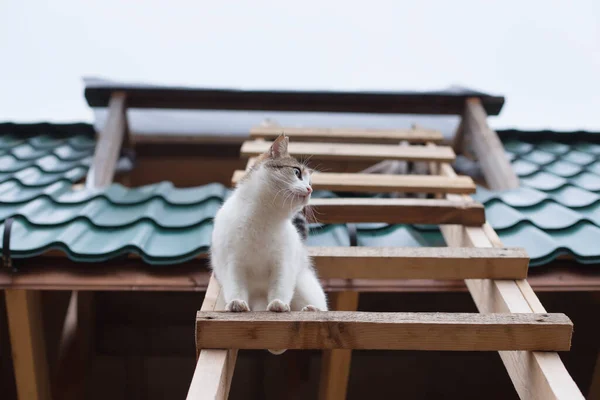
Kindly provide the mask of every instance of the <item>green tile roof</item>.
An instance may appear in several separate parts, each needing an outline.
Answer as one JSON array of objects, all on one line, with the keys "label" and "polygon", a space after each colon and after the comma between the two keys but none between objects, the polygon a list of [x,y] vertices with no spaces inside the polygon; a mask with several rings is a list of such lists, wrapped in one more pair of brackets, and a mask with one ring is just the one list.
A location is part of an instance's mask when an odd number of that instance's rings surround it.
[{"label": "green tile roof", "polygon": [[[103,190],[73,189],[73,183],[85,177],[93,151],[94,139],[92,128],[86,125],[64,126],[42,124],[31,126],[0,124],[0,159],[9,161],[0,163],[0,230],[8,216],[14,219],[11,236],[11,253],[14,258],[25,258],[41,254],[50,249],[61,249],[73,260],[85,262],[105,261],[131,252],[139,254],[147,263],[159,265],[181,263],[209,250],[213,216],[230,191],[218,183],[194,188],[174,188],[170,182],[164,182],[132,189],[115,184]],[[474,197],[485,204],[487,217],[506,245],[525,247],[531,257],[531,266],[546,264],[561,254],[570,254],[583,263],[599,263],[600,254],[600,145],[580,140],[527,140],[513,136],[504,139],[507,153],[522,182],[521,189],[503,192],[491,192],[480,187]],[[356,224],[356,244],[363,246],[445,246],[437,226],[419,225]],[[313,224],[308,245],[331,246],[350,246],[350,235],[346,225],[321,225]],[[326,197],[336,196],[329,192],[318,192],[315,196]]]}]

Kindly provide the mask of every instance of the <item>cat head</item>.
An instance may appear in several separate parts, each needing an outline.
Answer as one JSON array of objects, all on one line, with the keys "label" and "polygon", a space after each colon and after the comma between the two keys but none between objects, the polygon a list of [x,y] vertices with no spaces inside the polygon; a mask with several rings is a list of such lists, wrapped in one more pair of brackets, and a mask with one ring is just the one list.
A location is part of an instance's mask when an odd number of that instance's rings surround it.
[{"label": "cat head", "polygon": [[297,210],[307,205],[310,199],[312,191],[311,180],[312,170],[308,168],[305,164],[301,163],[288,153],[289,138],[284,135],[280,135],[265,153],[258,157],[257,163],[253,169],[256,168],[262,184],[266,186],[263,188],[273,194],[273,203],[285,208],[289,207],[291,212]]}]

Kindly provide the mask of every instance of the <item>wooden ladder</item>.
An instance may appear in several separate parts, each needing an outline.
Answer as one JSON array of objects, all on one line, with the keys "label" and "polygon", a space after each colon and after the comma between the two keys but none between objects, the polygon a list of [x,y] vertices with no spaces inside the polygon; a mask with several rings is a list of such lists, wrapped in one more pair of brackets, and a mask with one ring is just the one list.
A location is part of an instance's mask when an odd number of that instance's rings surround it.
[{"label": "wooden ladder", "polygon": [[[322,172],[313,174],[313,189],[352,192],[406,192],[435,194],[435,198],[417,199],[383,198],[340,198],[312,199],[311,203],[322,223],[351,223],[366,222],[438,224],[448,247],[425,248],[377,247],[309,247],[320,278],[365,279],[432,279],[449,280],[464,279],[480,313],[393,313],[357,312],[358,293],[350,291],[329,293],[331,312],[274,314],[266,312],[226,313],[219,283],[211,276],[205,299],[196,319],[197,366],[188,392],[188,399],[227,399],[238,349],[322,349],[323,353],[320,399],[345,399],[352,349],[368,349],[479,351],[498,351],[520,398],[526,399],[583,399],[556,352],[570,350],[572,323],[564,314],[548,314],[526,281],[529,259],[524,249],[505,248],[486,220],[483,206],[467,195],[475,191],[475,185],[469,177],[457,176],[450,164],[456,157],[452,148],[438,145],[443,139],[439,132],[420,129],[395,130],[319,129],[261,126],[251,130],[251,140],[242,144],[241,155],[249,158],[247,169],[282,131],[290,137],[289,152],[296,157],[312,156],[314,160],[368,161],[399,160],[428,162],[430,175],[398,175]],[[245,171],[236,171],[232,179],[233,183],[239,182]],[[408,141],[410,145],[398,146],[400,141]]]}]

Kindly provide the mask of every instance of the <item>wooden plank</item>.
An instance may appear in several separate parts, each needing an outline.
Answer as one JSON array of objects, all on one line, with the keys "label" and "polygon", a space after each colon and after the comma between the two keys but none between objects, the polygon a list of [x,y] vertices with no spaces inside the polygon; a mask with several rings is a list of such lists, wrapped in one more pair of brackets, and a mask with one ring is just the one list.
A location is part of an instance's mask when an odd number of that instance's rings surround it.
[{"label": "wooden plank", "polygon": [[[450,178],[432,175],[408,175],[353,173],[323,173],[313,173],[311,178],[313,190],[324,190],[354,192],[365,192],[390,193],[397,192],[420,193],[457,193],[462,194],[475,193],[476,187],[472,179],[466,176]],[[236,185],[245,175],[245,171],[238,170],[233,175],[232,184]]]},{"label": "wooden plank", "polygon": [[[400,160],[411,161],[427,161],[452,162],[456,156],[450,147],[405,146],[366,144],[336,143],[290,142],[287,150],[293,157],[311,157],[316,160],[341,160],[364,161]],[[259,156],[270,148],[271,142],[254,140],[244,142],[240,151],[242,156],[247,157]]]},{"label": "wooden plank", "polygon": [[112,182],[124,137],[127,129],[126,110],[126,95],[122,92],[117,92],[112,95],[109,105],[108,114],[105,125],[100,134],[96,145],[92,164],[88,173],[86,181],[86,187],[91,188],[97,188],[107,186]]},{"label": "wooden plank", "polygon": [[[209,109],[214,110],[257,110],[338,112],[388,114],[462,114],[465,100],[469,94],[440,92],[367,92],[363,91],[347,92],[282,90],[273,91],[261,90],[240,90],[175,87],[145,86],[109,83],[103,84],[88,84],[85,90],[85,97],[91,107],[107,107],[111,94],[117,91],[125,91],[128,96],[129,106],[133,108]],[[504,103],[504,97],[482,94],[478,94],[490,115],[498,115]]]},{"label": "wooden plank", "polygon": [[80,399],[85,396],[85,392],[89,368],[95,350],[93,338],[94,330],[94,292],[73,291],[72,294],[63,327],[59,349],[58,362],[52,386],[53,397],[59,399]]},{"label": "wooden plank", "polygon": [[48,368],[41,311],[40,292],[27,290],[11,290],[5,291],[9,330],[17,390],[19,399],[43,400],[51,398]]},{"label": "wooden plank", "polygon": [[524,249],[494,249],[460,248],[360,247],[310,247],[309,252],[317,268],[319,277],[323,279],[337,278],[346,279],[445,279],[449,280],[471,278],[512,279],[521,279],[527,276],[529,259]]},{"label": "wooden plank", "polygon": [[587,397],[588,400],[596,400],[600,399],[600,351],[599,349],[598,354],[592,375],[591,383],[590,386]]},{"label": "wooden plank", "polygon": [[[196,346],[198,360],[195,371],[190,386],[187,397],[188,400],[203,399],[227,399],[229,392],[237,357],[237,350],[233,349],[226,350],[216,349],[208,349]],[[201,312],[206,312],[224,310],[225,305],[221,293],[221,286],[212,275],[206,293],[204,301],[201,308]]]},{"label": "wooden plank", "polygon": [[[29,261],[27,271],[22,271],[17,274],[0,269],[0,289],[105,291],[141,291],[203,292],[207,289],[210,278],[210,272],[204,263],[194,261],[180,265],[169,266],[168,273],[160,271],[137,260],[125,261],[116,265],[106,264],[77,265],[62,258],[54,258],[53,263],[41,262],[34,258]],[[467,290],[463,281],[424,279],[344,279],[328,278],[321,282],[326,291],[332,292],[350,290],[360,292],[385,292],[389,293],[404,292],[463,292]],[[588,268],[574,269],[570,267],[553,267],[540,274],[530,275],[526,281],[538,292],[587,292],[600,291],[600,277]],[[60,266],[65,263],[71,267]]]},{"label": "wooden plank", "polygon": [[[582,400],[583,395],[564,366],[557,353],[550,353],[515,351],[500,351],[500,356],[520,398],[526,400],[541,400],[552,399],[569,400],[573,399]],[[502,312],[523,313],[544,312],[543,307],[535,308],[540,301],[534,302],[529,292],[529,301],[523,294],[516,281],[505,280],[471,279],[465,281],[477,307],[481,313]],[[492,228],[486,225],[482,228],[454,226],[447,225],[439,227],[448,246],[461,247],[467,246],[485,248],[498,247],[503,245],[495,233],[491,234]],[[441,171],[442,175],[451,177],[456,175],[452,168],[446,164],[441,164]],[[465,199],[469,196],[459,196],[450,194],[445,197],[452,199],[461,198]],[[490,237],[486,234],[486,230],[490,233]]]},{"label": "wooden plank", "polygon": [[323,199],[311,199],[309,204],[313,208],[316,217],[320,223],[349,223],[372,222],[399,223],[434,224],[458,224],[470,226],[481,226],[485,221],[484,207],[480,204],[472,201],[455,201],[443,199],[417,199],[403,198],[399,199],[363,198],[325,198]]},{"label": "wooden plank", "polygon": [[268,140],[273,140],[283,133],[294,141],[333,142],[356,143],[387,144],[397,144],[402,141],[406,140],[412,143],[424,143],[428,142],[441,143],[444,139],[443,135],[438,131],[419,128],[420,129],[362,129],[340,128],[285,127],[275,126],[259,126],[251,129],[250,133],[250,137],[254,139],[262,138]]},{"label": "wooden plank", "polygon": [[235,313],[199,311],[196,320],[196,345],[200,348],[216,348],[262,349],[273,348],[306,349],[416,350],[453,351],[535,350],[546,351],[566,351],[570,349],[572,330],[572,322],[563,314],[504,314],[450,313],[385,313],[332,311],[311,313],[301,312],[280,313],[258,312]]},{"label": "wooden plank", "polygon": [[519,188],[519,180],[510,163],[505,153],[502,143],[495,132],[490,128],[487,122],[487,115],[479,99],[478,98],[467,99],[463,121],[465,133],[471,140],[475,152],[481,166],[482,171],[491,190],[505,190]]},{"label": "wooden plank", "polygon": [[[347,385],[349,378],[351,364],[352,350],[345,349],[323,350],[321,365],[321,371],[319,389],[319,400],[342,400],[346,399]],[[329,294],[329,309],[339,311],[356,311],[358,308],[359,296],[358,292],[350,291],[336,292]]]}]

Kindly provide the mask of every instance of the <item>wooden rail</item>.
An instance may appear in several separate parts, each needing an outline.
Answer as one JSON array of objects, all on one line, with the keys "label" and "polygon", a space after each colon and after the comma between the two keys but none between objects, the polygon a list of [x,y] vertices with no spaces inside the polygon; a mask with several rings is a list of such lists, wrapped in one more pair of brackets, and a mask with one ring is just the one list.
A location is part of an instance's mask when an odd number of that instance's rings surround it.
[{"label": "wooden rail", "polygon": [[524,250],[515,248],[507,249],[439,248],[364,247],[363,247],[310,247],[309,253],[315,264],[319,277],[323,279],[339,278],[344,279],[444,279],[452,280],[470,278],[511,279],[524,279],[527,275],[529,260]]},{"label": "wooden rail", "polygon": [[482,225],[485,221],[484,207],[479,203],[472,201],[457,201],[441,199],[382,199],[360,198],[325,198],[311,200],[309,204],[314,210],[317,220],[321,223],[344,223],[375,222],[398,223],[431,224],[458,224],[471,226]]},{"label": "wooden rail", "polygon": [[[312,186],[314,190],[325,190],[347,192],[357,192],[366,193],[370,192],[385,193],[401,192],[410,193],[433,193],[444,194],[448,193],[465,194],[475,193],[476,187],[473,181],[470,177],[463,176],[452,178],[428,175],[397,175],[352,173],[337,173],[321,172],[312,174]],[[242,179],[246,172],[239,170],[233,174],[232,183],[234,186]]]},{"label": "wooden rail", "polygon": [[[290,142],[288,150],[291,156],[302,158],[312,157],[316,160],[336,160],[369,161],[395,160],[418,161],[452,162],[455,157],[454,151],[449,147],[437,147],[433,148],[422,146],[398,146],[367,144],[331,143]],[[254,157],[263,153],[269,149],[270,142],[264,141],[245,141],[241,148],[241,155],[244,157]]]},{"label": "wooden rail", "polygon": [[407,141],[411,143],[441,143],[444,139],[442,133],[436,130],[416,129],[391,129],[387,130],[381,129],[320,128],[304,128],[269,126],[261,126],[253,128],[250,132],[250,137],[254,139],[260,139],[273,140],[283,133],[293,141],[328,142],[360,143],[375,144],[397,144],[402,141]]},{"label": "wooden rail", "polygon": [[564,314],[510,314],[405,313],[341,312],[337,311],[276,313],[264,312],[231,313],[225,312],[207,312],[199,311],[196,318],[196,347],[204,349],[218,349],[227,348],[250,349],[284,348],[293,349],[338,349],[468,351],[520,350],[561,351],[570,349],[572,322]]}]

